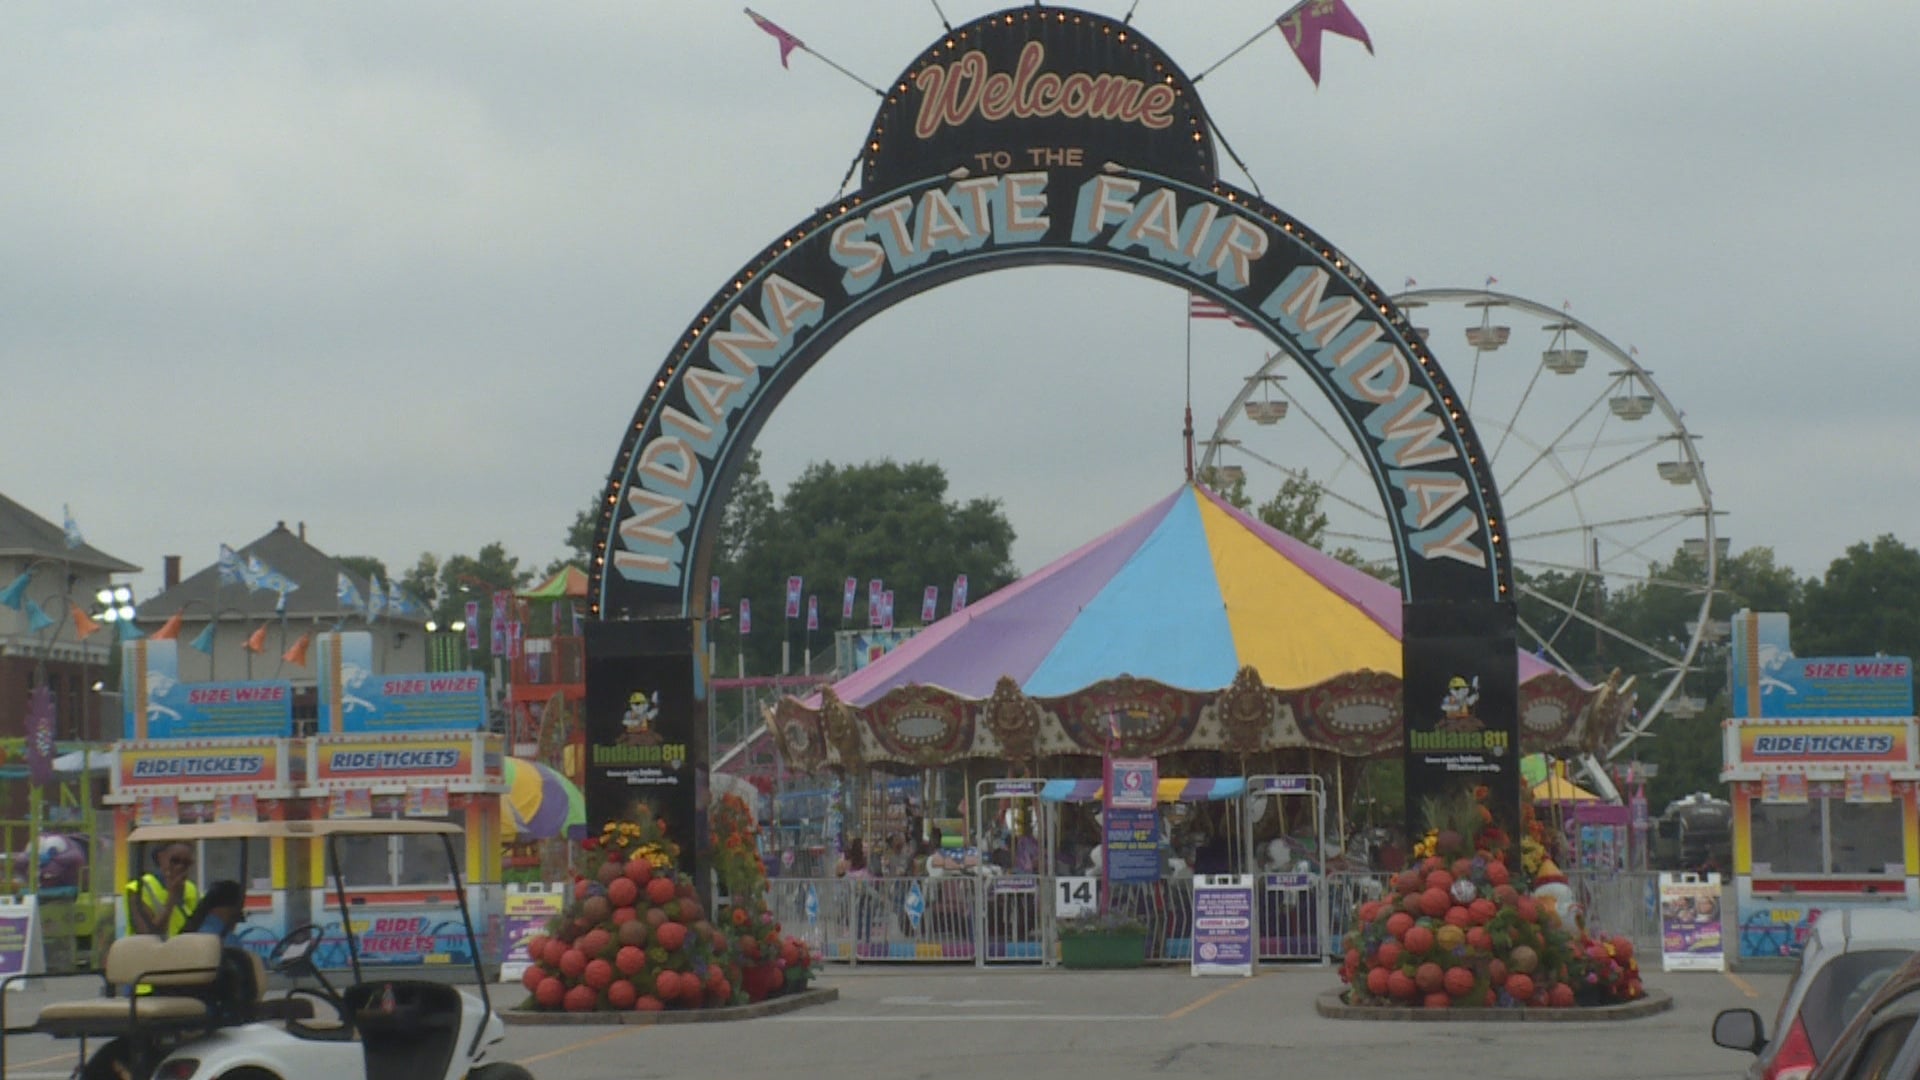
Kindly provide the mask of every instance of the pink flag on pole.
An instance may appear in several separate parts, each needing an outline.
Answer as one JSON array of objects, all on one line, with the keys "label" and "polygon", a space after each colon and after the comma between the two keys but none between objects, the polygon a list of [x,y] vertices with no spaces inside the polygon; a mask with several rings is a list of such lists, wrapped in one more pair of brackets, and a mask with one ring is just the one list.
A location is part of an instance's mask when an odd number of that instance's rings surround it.
[{"label": "pink flag on pole", "polygon": [[750,600],[742,596],[739,606],[738,625],[740,634],[745,635],[751,633],[751,615]]},{"label": "pink flag on pole", "polygon": [[1290,9],[1276,20],[1291,48],[1316,85],[1320,82],[1321,37],[1326,33],[1338,34],[1361,42],[1371,55],[1373,50],[1365,28],[1342,0],[1304,0]]},{"label": "pink flag on pole", "polygon": [[890,631],[894,625],[894,599],[892,590],[887,590],[882,593],[881,614],[881,628]]},{"label": "pink flag on pole", "polygon": [[853,617],[857,587],[857,579],[853,577],[847,577],[844,582],[841,618],[843,623]]},{"label": "pink flag on pole", "polygon": [[748,8],[744,11],[759,28],[776,39],[780,49],[780,59],[784,69],[789,67],[790,53],[797,48],[805,50],[805,44],[794,35]]},{"label": "pink flag on pole", "polygon": [[923,598],[922,613],[922,624],[929,624],[937,618],[938,586],[930,585],[925,587]]},{"label": "pink flag on pole", "polygon": [[963,611],[967,603],[968,579],[966,574],[959,574],[953,586],[951,612]]},{"label": "pink flag on pole", "polygon": [[811,632],[817,630],[819,622],[818,611],[818,600],[817,595],[808,595],[807,600],[807,616],[806,629]]},{"label": "pink flag on pole", "polygon": [[877,627],[883,625],[882,607],[882,594],[883,584],[882,579],[876,578],[868,580],[868,597],[869,625]]},{"label": "pink flag on pole", "polygon": [[468,648],[477,650],[479,645],[479,612],[480,606],[477,601],[467,601],[465,605],[466,643]]},{"label": "pink flag on pole", "polygon": [[788,576],[786,590],[786,604],[785,617],[791,619],[799,616],[803,586],[803,578],[799,576]]}]

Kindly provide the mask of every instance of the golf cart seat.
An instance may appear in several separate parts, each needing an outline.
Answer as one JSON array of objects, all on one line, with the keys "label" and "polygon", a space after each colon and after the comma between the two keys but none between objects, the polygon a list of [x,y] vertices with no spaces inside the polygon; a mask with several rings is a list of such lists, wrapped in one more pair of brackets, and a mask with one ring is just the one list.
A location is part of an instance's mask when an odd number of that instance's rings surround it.
[{"label": "golf cart seat", "polygon": [[34,1030],[57,1037],[95,1037],[125,1033],[135,1026],[187,1029],[207,1026],[210,1013],[208,1001],[197,995],[217,981],[221,959],[220,938],[210,934],[186,934],[167,940],[153,935],[136,935],[116,940],[108,949],[103,974],[108,986],[152,986],[153,993],[125,998],[108,997],[51,1004],[40,1012]]}]

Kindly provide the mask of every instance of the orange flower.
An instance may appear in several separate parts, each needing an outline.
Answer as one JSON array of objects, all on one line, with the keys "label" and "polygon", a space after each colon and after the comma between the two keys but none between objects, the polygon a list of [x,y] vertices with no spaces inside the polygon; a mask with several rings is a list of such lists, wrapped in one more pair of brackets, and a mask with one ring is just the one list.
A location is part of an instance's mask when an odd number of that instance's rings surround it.
[{"label": "orange flower", "polygon": [[748,921],[748,916],[744,909],[739,908],[735,908],[732,913],[732,919],[735,924],[741,926],[745,926]]}]

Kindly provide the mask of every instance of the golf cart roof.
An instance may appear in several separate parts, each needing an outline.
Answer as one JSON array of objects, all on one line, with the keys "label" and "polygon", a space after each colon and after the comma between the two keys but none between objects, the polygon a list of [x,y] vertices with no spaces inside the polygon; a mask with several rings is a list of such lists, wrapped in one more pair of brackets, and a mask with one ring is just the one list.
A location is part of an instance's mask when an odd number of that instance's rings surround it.
[{"label": "golf cart roof", "polygon": [[463,835],[464,829],[451,823],[434,821],[379,819],[347,820],[240,822],[138,826],[128,837],[130,843],[141,843],[212,840],[217,839],[323,839],[331,836],[406,835]]}]

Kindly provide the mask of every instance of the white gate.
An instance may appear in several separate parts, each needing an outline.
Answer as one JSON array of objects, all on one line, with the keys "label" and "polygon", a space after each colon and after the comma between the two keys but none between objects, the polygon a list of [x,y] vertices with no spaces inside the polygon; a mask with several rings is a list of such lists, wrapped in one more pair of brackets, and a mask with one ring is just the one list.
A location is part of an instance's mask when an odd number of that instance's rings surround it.
[{"label": "white gate", "polygon": [[1056,900],[1050,887],[1052,879],[1044,874],[1052,848],[1048,817],[1039,800],[1045,781],[1028,777],[981,780],[976,786],[978,845],[984,853],[994,848],[996,824],[1004,819],[1004,811],[990,811],[989,803],[1004,802],[1014,807],[1029,803],[1035,834],[1027,837],[1007,836],[1011,872],[980,881],[979,923],[973,938],[982,944],[978,956],[983,964],[1041,964],[1047,962]]},{"label": "white gate", "polygon": [[[1264,775],[1248,778],[1243,813],[1246,848],[1251,863],[1257,871],[1255,900],[1257,915],[1256,955],[1262,960],[1315,960],[1324,964],[1337,945],[1331,934],[1329,895],[1324,860],[1326,853],[1326,796],[1324,782],[1316,775]],[[1313,826],[1315,840],[1314,859],[1275,859],[1267,849],[1254,846],[1254,827],[1259,817],[1255,801],[1269,799],[1303,802]],[[1283,818],[1292,819],[1292,813],[1283,809]]]}]

